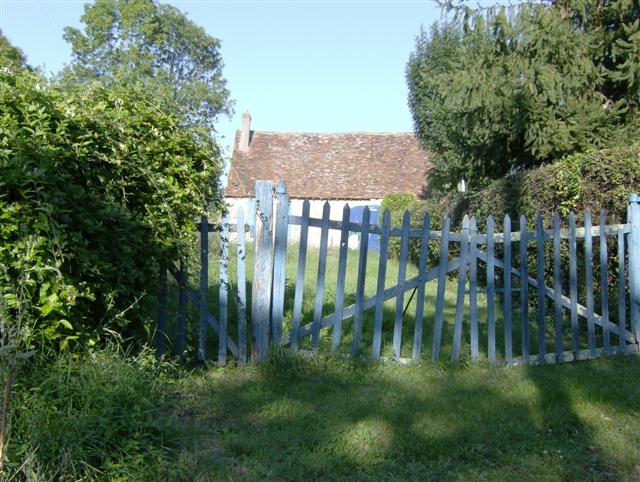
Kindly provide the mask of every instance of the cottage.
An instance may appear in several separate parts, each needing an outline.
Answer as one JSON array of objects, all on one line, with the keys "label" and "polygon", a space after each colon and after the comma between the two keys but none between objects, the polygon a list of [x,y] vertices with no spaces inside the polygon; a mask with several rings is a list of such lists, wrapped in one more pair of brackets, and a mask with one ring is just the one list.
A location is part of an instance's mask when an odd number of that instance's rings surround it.
[{"label": "cottage", "polygon": [[[379,206],[384,196],[391,193],[410,192],[419,197],[423,192],[427,173],[431,165],[428,152],[422,150],[414,133],[290,133],[255,131],[251,130],[251,116],[245,111],[242,122],[242,128],[236,132],[232,160],[226,192],[226,200],[230,207],[231,219],[240,205],[246,210],[250,201],[254,196],[255,180],[273,180],[276,186],[281,179],[285,180],[291,201],[291,214],[301,215],[303,200],[308,199],[311,204],[311,217],[321,217],[324,203],[328,201],[331,206],[331,219],[341,220],[343,207],[347,203],[353,208],[357,206]],[[336,239],[330,239],[330,245],[336,244]]]}]

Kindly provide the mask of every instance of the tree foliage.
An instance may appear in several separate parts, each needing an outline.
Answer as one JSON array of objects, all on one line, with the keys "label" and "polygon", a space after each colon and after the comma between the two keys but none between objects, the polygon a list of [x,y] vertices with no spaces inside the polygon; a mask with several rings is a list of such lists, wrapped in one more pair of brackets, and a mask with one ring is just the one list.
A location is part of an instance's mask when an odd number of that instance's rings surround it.
[{"label": "tree foliage", "polygon": [[639,99],[640,8],[634,0],[602,2],[594,0],[561,0],[547,4],[526,3],[516,7],[478,11],[459,10],[463,15],[421,32],[407,66],[409,101],[416,131],[425,146],[437,152],[431,181],[442,187],[451,187],[462,177],[478,188],[487,179],[499,178],[511,172],[550,162],[572,153],[613,144],[628,135],[626,129],[636,131]]},{"label": "tree foliage", "polygon": [[27,64],[25,55],[20,49],[11,44],[5,35],[4,35],[0,29],[0,66],[16,70],[26,68]]},{"label": "tree foliage", "polygon": [[32,333],[27,334],[32,343],[55,341],[62,346],[79,337],[83,341],[95,340],[109,331],[125,335],[149,328],[141,303],[155,285],[160,264],[177,258],[191,243],[197,217],[211,204],[221,204],[217,182],[221,164],[214,141],[197,135],[196,129],[180,126],[180,119],[157,103],[151,94],[130,86],[125,89],[94,82],[81,92],[70,93],[48,83],[40,74],[28,71],[0,71],[0,264],[0,294],[11,319],[26,305],[35,321]]},{"label": "tree foliage", "polygon": [[211,127],[218,115],[231,113],[231,104],[222,71],[223,63],[220,52],[220,42],[191,21],[175,7],[161,4],[154,0],[98,0],[94,3],[86,5],[81,20],[84,25],[84,31],[70,27],[66,27],[64,37],[70,43],[72,51],[72,62],[63,72],[62,78],[72,84],[82,84],[97,79],[108,84],[125,85],[137,84],[151,92],[169,108],[176,111],[188,123]]}]

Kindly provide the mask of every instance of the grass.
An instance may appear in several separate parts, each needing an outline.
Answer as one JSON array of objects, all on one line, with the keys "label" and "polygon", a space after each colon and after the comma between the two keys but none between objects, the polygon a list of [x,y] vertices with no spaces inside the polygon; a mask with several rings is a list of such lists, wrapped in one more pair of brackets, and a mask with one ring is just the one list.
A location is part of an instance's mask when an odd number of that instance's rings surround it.
[{"label": "grass", "polygon": [[52,365],[37,367],[20,387],[14,421],[10,465],[18,480],[222,481],[351,480],[525,480],[566,481],[637,480],[640,476],[640,384],[640,356],[610,358],[555,366],[490,367],[484,364],[448,363],[409,365],[357,362],[321,355],[309,359],[283,351],[272,351],[267,364],[189,369],[155,361],[149,356],[132,358],[106,350],[80,359],[62,358]]}]

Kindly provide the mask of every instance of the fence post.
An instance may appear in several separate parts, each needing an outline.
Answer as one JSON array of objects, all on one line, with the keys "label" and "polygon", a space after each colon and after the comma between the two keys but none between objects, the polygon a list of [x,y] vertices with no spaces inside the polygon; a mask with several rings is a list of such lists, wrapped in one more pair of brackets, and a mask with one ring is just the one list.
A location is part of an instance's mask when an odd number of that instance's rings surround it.
[{"label": "fence post", "polygon": [[208,316],[208,254],[209,256],[208,239],[209,224],[207,215],[203,215],[201,219],[200,230],[200,251],[201,257],[200,280],[200,296],[199,319],[199,332],[197,358],[199,362],[204,362],[206,358],[206,335]]},{"label": "fence post", "polygon": [[632,328],[636,339],[640,338],[640,244],[640,197],[637,193],[629,196],[628,215],[628,221],[630,225],[630,230],[628,246],[629,260],[628,272],[630,296],[630,316]]},{"label": "fence post", "polygon": [[271,228],[273,205],[272,197],[273,189],[273,181],[256,181],[256,208],[255,241],[254,272],[252,288],[252,320],[254,339],[254,360],[258,362],[265,362],[267,357],[269,344],[270,314],[271,302],[273,241]]},{"label": "fence post", "polygon": [[166,325],[167,317],[167,294],[168,290],[167,273],[166,267],[162,263],[160,271],[160,279],[158,311],[157,320],[156,343],[156,352],[158,357],[163,357],[165,350]]},{"label": "fence post", "polygon": [[275,225],[274,257],[273,292],[272,317],[271,321],[272,325],[272,333],[273,343],[277,345],[280,344],[282,333],[282,328],[284,309],[284,299],[286,283],[286,260],[287,240],[289,217],[289,200],[287,191],[285,181],[281,180],[275,192],[277,196],[277,205]]}]

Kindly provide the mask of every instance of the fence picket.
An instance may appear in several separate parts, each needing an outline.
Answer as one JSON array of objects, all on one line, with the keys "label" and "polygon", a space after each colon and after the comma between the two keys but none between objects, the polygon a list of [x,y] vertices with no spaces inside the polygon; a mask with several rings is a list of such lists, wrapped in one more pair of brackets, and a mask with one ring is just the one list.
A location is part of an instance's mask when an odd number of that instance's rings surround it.
[{"label": "fence picket", "polygon": [[369,233],[370,211],[366,206],[363,211],[363,217],[361,226],[359,258],[356,291],[356,305],[353,328],[352,351],[352,355],[354,358],[359,354],[361,341],[364,311],[365,291],[366,274],[368,250]]},{"label": "fence picket", "polygon": [[318,268],[316,286],[316,293],[314,309],[312,335],[312,350],[318,350],[320,341],[320,328],[321,324],[324,299],[326,266],[327,261],[328,239],[330,208],[330,204],[325,202],[323,209]]},{"label": "fence picket", "polygon": [[350,211],[350,207],[347,203],[343,208],[342,225],[341,230],[339,260],[336,291],[335,312],[333,323],[332,346],[334,350],[338,348],[340,344],[342,336],[342,329],[344,298],[348,249]]},{"label": "fence picket", "polygon": [[219,326],[218,349],[218,364],[222,365],[226,365],[227,345],[228,317],[228,305],[229,279],[228,275],[229,223],[226,213],[222,218],[221,245],[219,265],[220,269],[219,302]]},{"label": "fence picket", "polygon": [[414,340],[412,356],[414,361],[419,361],[421,354],[421,349],[423,333],[424,313],[425,290],[426,280],[426,270],[428,254],[428,249],[430,226],[430,217],[428,213],[423,216],[422,233],[420,241],[420,255],[418,268],[419,276],[417,289],[416,310],[414,333]]},{"label": "fence picket", "polygon": [[626,311],[625,288],[625,252],[624,233],[619,230],[617,239],[618,243],[618,286],[619,290],[618,303],[618,347],[621,353],[625,344],[624,336],[622,336],[625,329]]},{"label": "fence picket", "polygon": [[572,339],[572,350],[574,354],[574,360],[578,359],[580,348],[579,331],[577,307],[577,290],[577,251],[576,228],[576,219],[574,211],[569,213],[569,247],[570,265],[569,274],[570,282],[569,286],[570,290],[570,315]]},{"label": "fence picket", "polygon": [[469,230],[469,217],[465,215],[462,226],[462,235],[460,243],[460,265],[458,275],[458,281],[454,327],[452,352],[451,359],[454,361],[458,361],[460,357],[462,335],[465,294],[465,288],[467,277],[468,256],[469,244],[468,238]]},{"label": "fence picket", "polygon": [[520,230],[521,234],[520,241],[520,293],[521,349],[522,359],[524,363],[529,363],[529,330],[528,307],[528,285],[527,281],[528,277],[528,235],[525,216],[520,216]]},{"label": "fence picket", "polygon": [[378,269],[378,275],[374,319],[374,329],[372,347],[372,357],[375,359],[380,357],[382,340],[382,330],[384,311],[384,296],[385,288],[387,259],[390,225],[390,211],[386,208],[383,214],[381,226],[380,249],[380,253]]},{"label": "fence picket", "polygon": [[473,216],[469,222],[470,235],[469,248],[469,298],[470,320],[471,356],[472,360],[476,361],[479,356],[478,310],[477,307],[478,280],[477,271],[477,224],[476,220]]},{"label": "fence picket", "polygon": [[494,258],[495,254],[494,245],[494,221],[492,215],[487,218],[487,256],[488,254],[487,264],[486,280],[487,286],[487,312],[488,360],[490,364],[496,364],[496,337],[495,302],[495,265]]},{"label": "fence picket", "polygon": [[[176,350],[178,358],[183,358],[186,342],[186,312],[187,294],[185,284],[178,282],[178,304],[177,327],[177,343]],[[184,272],[184,262],[180,259],[179,266],[179,275],[182,279],[186,279]]]},{"label": "fence picket", "polygon": [[409,230],[410,230],[410,215],[408,209],[403,216],[400,254],[398,272],[398,279],[397,284],[399,291],[396,301],[395,320],[394,325],[393,346],[394,356],[399,360],[401,353],[404,301],[404,290],[406,279],[406,267],[408,260]]},{"label": "fence picket", "polygon": [[513,365],[512,324],[512,276],[511,272],[512,268],[511,224],[511,219],[509,215],[505,215],[503,223],[504,243],[504,262],[503,280],[504,296],[503,301],[505,357],[508,365]]},{"label": "fence picket", "polygon": [[204,362],[206,358],[206,345],[208,314],[208,259],[209,255],[208,240],[209,225],[207,216],[202,216],[200,227],[200,247],[201,257],[200,280],[200,304],[199,331],[197,357],[198,361]]},{"label": "fence picket", "polygon": [[273,201],[272,197],[273,189],[273,181],[256,181],[256,211],[255,234],[254,274],[252,282],[252,314],[251,318],[254,331],[255,344],[254,348],[256,361],[261,362],[266,361],[268,353],[270,328],[271,302],[273,267],[273,246],[272,219]]},{"label": "fence picket", "polygon": [[586,211],[584,215],[585,238],[584,239],[585,273],[586,278],[585,283],[585,288],[587,315],[587,333],[590,358],[596,358],[596,352],[594,315],[594,299],[593,276],[593,248],[591,228],[592,228],[592,219],[590,211]]},{"label": "fence picket", "polygon": [[238,297],[237,302],[238,330],[238,358],[240,363],[243,364],[247,362],[247,328],[246,305],[246,264],[245,259],[246,255],[245,240],[245,223],[244,212],[241,207],[237,213],[237,273],[237,293]]},{"label": "fence picket", "polygon": [[[485,234],[479,232],[476,219],[465,216],[461,233],[450,233],[450,219],[445,217],[441,231],[430,231],[430,215],[424,215],[422,229],[411,229],[409,212],[405,211],[401,227],[391,227],[389,212],[384,211],[380,225],[371,225],[371,210],[365,206],[361,222],[351,222],[349,205],[344,206],[342,221],[331,221],[329,202],[324,203],[321,220],[310,218],[310,201],[303,202],[302,216],[289,216],[289,202],[284,182],[278,187],[278,209],[272,225],[273,183],[258,181],[257,186],[256,233],[252,306],[254,345],[247,339],[245,236],[244,212],[239,208],[237,225],[231,225],[225,215],[220,226],[212,225],[204,215],[200,224],[200,256],[199,291],[188,286],[182,259],[179,268],[172,263],[167,267],[178,283],[177,355],[183,356],[186,343],[186,300],[192,302],[200,311],[195,358],[206,361],[208,327],[218,335],[217,363],[225,365],[229,354],[237,356],[240,363],[246,362],[248,347],[252,347],[254,361],[265,361],[270,344],[291,344],[292,350],[298,350],[303,337],[307,337],[314,352],[321,346],[322,329],[332,327],[332,348],[338,349],[343,335],[343,321],[353,317],[351,355],[361,354],[363,337],[372,333],[371,352],[373,358],[379,358],[382,351],[385,302],[395,298],[392,350],[395,359],[399,359],[408,342],[404,337],[405,313],[417,292],[412,344],[412,359],[417,362],[421,357],[423,337],[426,283],[438,279],[431,357],[434,362],[440,358],[444,326],[445,293],[448,274],[457,270],[457,296],[452,328],[451,360],[460,360],[463,346],[468,344],[472,361],[479,359],[485,332],[480,330],[480,313],[486,308],[487,359],[491,365],[497,362],[497,330],[496,294],[503,291],[504,355],[506,363],[550,363],[594,357],[604,354],[638,352],[637,334],[638,326],[637,273],[632,272],[639,261],[631,249],[638,242],[639,211],[630,197],[628,224],[606,225],[605,213],[600,214],[599,226],[593,227],[591,213],[584,212],[584,227],[576,227],[576,213],[569,213],[566,229],[561,229],[559,215],[554,213],[551,230],[545,230],[541,214],[537,215],[534,230],[528,232],[525,216],[520,216],[520,232],[513,232],[510,216],[504,216],[502,233],[497,233],[493,217],[488,216]],[[300,235],[291,332],[282,333],[285,303],[287,234],[289,225],[300,225]],[[319,254],[312,319],[303,325],[304,291],[310,227],[320,231]],[[326,284],[330,230],[340,230],[340,244],[334,313],[325,314]],[[219,260],[218,321],[209,310],[209,237],[210,232],[219,232],[221,247]],[[354,304],[345,307],[349,235],[356,231],[360,240]],[[380,235],[380,252],[376,293],[368,298],[365,293],[370,233]],[[401,239],[397,281],[393,287],[386,287],[388,246],[392,235]],[[166,333],[166,278],[161,275],[156,338],[158,355],[164,352],[162,336]],[[237,294],[228,292],[232,284],[228,267],[229,231],[237,226]],[[521,357],[514,358],[513,297],[518,292],[520,299]],[[420,240],[420,253],[416,275],[407,280],[410,238]],[[237,301],[238,345],[228,333],[229,295]],[[594,236],[600,236],[598,245],[600,305],[594,300]],[[437,266],[427,269],[431,242],[440,241],[440,260]],[[617,290],[617,322],[611,323],[608,294],[609,288]],[[616,236],[615,267],[609,268],[608,238]],[[536,319],[529,319],[529,289],[536,289]],[[550,302],[554,305],[554,328],[547,338],[547,318]],[[363,327],[366,310],[374,310],[372,331]],[[547,239],[552,243],[553,266],[546,265]],[[531,329],[536,330],[538,354],[532,355]],[[449,258],[450,242],[459,245],[458,257]],[[496,286],[496,269],[503,269],[502,288]],[[568,267],[561,266],[564,245],[568,248]],[[482,290],[478,285],[481,266],[485,271]],[[584,319],[587,333],[580,334],[580,316]],[[552,287],[545,285],[547,271],[551,271]],[[611,332],[618,337],[616,347],[612,349]],[[571,348],[563,335],[571,331]],[[602,328],[603,347],[596,346]],[[584,252],[578,253],[578,242],[584,242]],[[578,266],[578,255],[585,257],[584,265]],[[535,256],[534,276],[528,275]],[[553,339],[553,353],[546,353],[548,347]],[[469,334],[465,331],[468,308]],[[514,253],[513,243],[518,243],[519,253]],[[521,283],[514,286],[514,277]],[[567,269],[567,279],[561,274]]]},{"label": "fence picket", "polygon": [[155,335],[156,353],[158,357],[163,357],[165,350],[166,329],[167,321],[167,302],[168,290],[167,269],[163,264],[160,269],[159,278],[158,308],[157,323],[157,329]]},{"label": "fence picket", "polygon": [[306,268],[306,261],[308,237],[310,206],[310,202],[306,199],[303,203],[299,250],[296,285],[294,301],[293,322],[291,341],[291,346],[293,351],[297,351],[299,347],[300,335],[300,330],[302,314],[302,309],[304,290],[304,284]]},{"label": "fence picket", "polygon": [[562,305],[561,301],[562,293],[561,270],[561,266],[560,262],[561,258],[560,229],[560,222],[559,215],[556,211],[553,216],[553,247],[554,303],[555,349],[556,362],[564,362]]},{"label": "fence picket", "polygon": [[450,219],[446,216],[443,222],[440,250],[440,260],[438,270],[438,281],[436,301],[436,308],[434,324],[434,332],[432,342],[432,361],[437,361],[440,355],[441,347],[444,312],[444,299],[447,274],[448,256],[449,252],[448,248],[449,238]]},{"label": "fence picket", "polygon": [[629,195],[628,212],[628,222],[630,229],[627,248],[628,254],[629,300],[630,300],[630,316],[631,328],[636,338],[640,337],[640,196],[636,194]]},{"label": "fence picket", "polygon": [[600,215],[599,232],[600,278],[601,304],[601,310],[603,333],[603,344],[606,355],[611,355],[610,331],[609,326],[609,308],[608,291],[609,287],[608,282],[608,253],[607,242],[605,233],[606,227],[606,219],[604,210]]},{"label": "fence picket", "polygon": [[289,219],[289,201],[286,188],[284,181],[280,181],[279,185],[275,192],[277,197],[277,204],[275,220],[274,257],[273,280],[273,288],[271,314],[271,329],[273,344],[280,345],[281,341],[284,312],[284,302],[286,286],[286,264],[287,238]]},{"label": "fence picket", "polygon": [[536,268],[537,292],[537,311],[538,333],[538,363],[541,364],[545,362],[546,350],[546,315],[545,284],[545,258],[544,254],[545,248],[545,233],[543,223],[542,215],[538,214],[536,220],[536,259],[537,263]]}]

